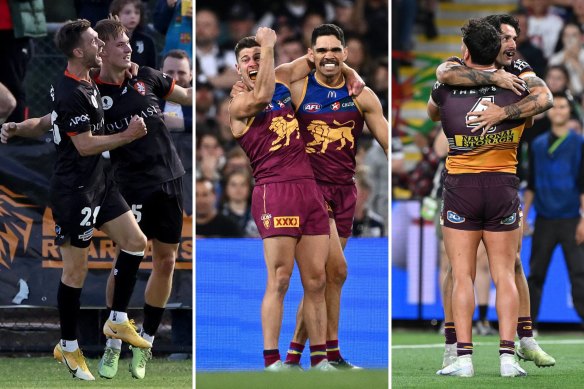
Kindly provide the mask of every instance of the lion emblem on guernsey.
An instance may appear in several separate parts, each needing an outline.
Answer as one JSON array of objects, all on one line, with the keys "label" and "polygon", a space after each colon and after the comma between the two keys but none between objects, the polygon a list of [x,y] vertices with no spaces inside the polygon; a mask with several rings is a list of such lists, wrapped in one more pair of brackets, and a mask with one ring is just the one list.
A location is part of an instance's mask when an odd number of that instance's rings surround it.
[{"label": "lion emblem on guernsey", "polygon": [[297,120],[293,115],[286,115],[287,118],[293,118],[289,121],[284,118],[285,117],[280,116],[273,118],[271,123],[269,129],[277,134],[277,138],[272,142],[272,146],[268,151],[274,151],[279,149],[283,146],[288,146],[290,142],[290,138],[296,131],[296,139],[300,138],[299,128]]},{"label": "lion emblem on guernsey", "polygon": [[353,149],[355,144],[354,137],[352,133],[355,123],[353,120],[344,123],[340,123],[335,120],[332,122],[336,127],[332,127],[322,120],[314,120],[308,125],[307,130],[311,133],[314,138],[314,140],[308,143],[306,149],[307,153],[312,153],[317,152],[317,147],[312,147],[322,145],[321,150],[317,153],[325,153],[330,143],[340,141],[340,145],[335,150],[341,150],[347,144],[347,140],[351,144],[350,149]]},{"label": "lion emblem on guernsey", "polygon": [[16,194],[4,186],[0,185],[0,221],[0,252],[0,267],[11,268],[10,264],[14,261],[17,248],[21,242],[26,251],[31,235],[33,224],[33,219],[19,212],[21,208],[30,208],[35,206],[18,202],[26,196]]}]

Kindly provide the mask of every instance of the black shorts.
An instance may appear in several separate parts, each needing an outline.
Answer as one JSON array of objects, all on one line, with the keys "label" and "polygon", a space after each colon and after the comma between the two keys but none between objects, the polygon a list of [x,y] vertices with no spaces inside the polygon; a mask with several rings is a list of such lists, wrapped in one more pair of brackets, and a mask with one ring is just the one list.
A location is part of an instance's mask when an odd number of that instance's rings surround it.
[{"label": "black shorts", "polygon": [[117,186],[113,181],[107,180],[106,184],[90,192],[78,193],[61,193],[53,190],[50,195],[50,204],[55,222],[55,245],[62,245],[69,241],[72,246],[80,248],[89,247],[94,229],[116,218],[130,210],[126,202],[121,195]]},{"label": "black shorts", "polygon": [[474,174],[447,174],[444,181],[443,198],[440,225],[456,229],[476,231],[480,230],[493,231],[511,231],[520,227],[522,215],[520,200],[518,194],[519,180],[515,175],[507,173],[478,173]]},{"label": "black shorts", "polygon": [[179,243],[182,234],[183,218],[183,180],[181,176],[180,178],[150,187],[134,190],[127,188],[122,188],[122,194],[130,206],[133,213],[142,231],[148,239],[156,239],[163,243],[174,244]]}]

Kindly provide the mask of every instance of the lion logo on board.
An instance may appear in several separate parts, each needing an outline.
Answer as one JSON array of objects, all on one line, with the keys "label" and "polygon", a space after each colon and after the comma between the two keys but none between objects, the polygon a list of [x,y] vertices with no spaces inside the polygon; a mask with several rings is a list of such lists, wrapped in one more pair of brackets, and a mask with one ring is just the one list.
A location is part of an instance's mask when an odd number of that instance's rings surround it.
[{"label": "lion logo on board", "polygon": [[[287,118],[293,119],[289,121],[284,118],[285,117],[279,116],[273,118],[271,123],[269,129],[277,134],[277,138],[272,142],[272,146],[268,151],[275,151],[279,149],[283,146],[288,146],[290,142],[290,138],[295,131],[297,140],[300,136],[298,122],[296,118],[292,115],[286,115]],[[285,141],[282,145],[282,143],[285,139]]]},{"label": "lion logo on board", "polygon": [[25,198],[25,196],[16,194],[4,186],[0,185],[0,215],[2,222],[0,222],[0,265],[9,269],[11,268],[10,264],[14,261],[17,248],[22,241],[24,250],[26,250],[30,239],[33,225],[33,219],[19,212],[19,208],[31,208],[36,206],[21,203],[19,199]]},{"label": "lion logo on board", "polygon": [[355,123],[352,119],[345,123],[340,123],[335,120],[332,123],[338,127],[335,128],[331,127],[325,122],[321,120],[314,120],[308,125],[307,129],[315,139],[308,143],[306,149],[307,153],[312,153],[316,152],[318,147],[312,147],[322,145],[321,150],[317,153],[326,153],[329,144],[340,140],[340,144],[335,150],[341,150],[347,143],[347,141],[351,143],[350,149],[353,149],[355,145],[354,137],[351,130],[355,127]]}]

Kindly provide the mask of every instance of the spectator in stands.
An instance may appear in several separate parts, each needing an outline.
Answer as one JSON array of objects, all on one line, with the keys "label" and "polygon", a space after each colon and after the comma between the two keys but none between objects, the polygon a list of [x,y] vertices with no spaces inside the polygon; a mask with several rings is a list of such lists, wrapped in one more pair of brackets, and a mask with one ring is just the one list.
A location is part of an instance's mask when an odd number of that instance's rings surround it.
[{"label": "spectator in stands", "polygon": [[221,205],[221,214],[234,222],[246,237],[259,237],[259,233],[256,225],[251,213],[251,200],[252,178],[247,169],[239,169],[232,171],[226,175]]},{"label": "spectator in stands", "polygon": [[209,180],[204,178],[197,178],[196,183],[196,222],[195,233],[196,237],[206,237],[210,238],[217,237],[240,237],[242,234],[237,225],[228,218],[219,213],[216,207],[217,198],[213,183]]},{"label": "spectator in stands", "polygon": [[534,70],[538,77],[542,77],[545,71],[547,64],[546,60],[541,49],[533,45],[528,36],[527,35],[527,31],[529,30],[528,21],[528,15],[524,12],[518,12],[513,15],[516,16],[521,33],[517,38],[517,50],[516,57],[525,60],[532,68]]},{"label": "spectator in stands", "polygon": [[[213,86],[207,81],[197,81],[196,86],[195,104],[196,118],[196,126],[203,126],[207,133],[213,126],[213,118],[215,114],[215,98],[213,92]],[[197,128],[198,132],[203,129]]]},{"label": "spectator in stands", "polygon": [[120,21],[127,30],[127,34],[130,39],[130,43],[132,50],[131,60],[141,66],[146,66],[157,69],[157,54],[154,41],[144,30],[145,23],[144,18],[145,14],[142,0],[113,0],[110,6],[109,10],[112,15],[118,16]]},{"label": "spectator in stands", "polygon": [[211,133],[208,133],[197,136],[197,143],[196,156],[197,162],[196,166],[197,170],[197,178],[204,178],[213,182],[213,183],[217,183],[221,177],[220,172],[225,163],[224,151],[217,136]]},{"label": "spectator in stands", "polygon": [[192,59],[192,37],[193,33],[192,28],[192,0],[157,0],[153,16],[153,23],[156,30],[165,36],[165,45],[163,50],[163,54],[172,49],[181,49],[186,51]]},{"label": "spectator in stands", "polygon": [[109,11],[109,6],[112,0],[74,0],[75,6],[77,13],[78,18],[85,19],[91,22],[91,25],[94,26],[100,20],[107,19]]},{"label": "spectator in stands", "polygon": [[237,146],[237,142],[233,136],[231,130],[229,116],[229,112],[230,98],[228,97],[221,101],[217,109],[215,117],[215,124],[214,131],[218,136],[221,144],[226,152],[228,152],[233,148]]},{"label": "spectator in stands", "polygon": [[528,1],[524,1],[528,14],[528,27],[527,34],[534,45],[540,48],[546,58],[550,58],[554,52],[563,24],[562,18],[551,12],[551,0],[532,0]]},{"label": "spectator in stands", "polygon": [[[349,54],[345,63],[356,71],[364,80],[366,84],[370,84],[371,78],[372,66],[370,58],[368,55],[368,51],[365,47],[365,43],[358,35],[345,35],[346,46]],[[375,85],[370,85],[370,87],[375,88]]]},{"label": "spectator in stands", "polygon": [[232,50],[223,49],[219,47],[218,38],[220,33],[218,20],[216,14],[212,10],[206,9],[199,9],[196,13],[196,55],[197,69],[208,81],[214,88],[229,89],[239,79],[235,70],[235,56]]},{"label": "spectator in stands", "polygon": [[[188,88],[192,86],[192,65],[187,53],[183,50],[171,50],[166,55],[163,61],[162,71],[173,78],[176,84],[184,88]],[[166,124],[170,131],[179,131],[192,132],[192,106],[183,106],[164,100],[161,106]]]},{"label": "spectator in stands", "polygon": [[224,46],[231,50],[242,38],[253,35],[255,23],[255,16],[249,5],[241,1],[233,3],[228,15],[229,42]]},{"label": "spectator in stands", "polygon": [[558,65],[563,64],[566,68],[571,76],[569,86],[573,96],[580,96],[584,90],[584,50],[582,47],[582,32],[580,26],[574,23],[567,23],[563,28],[561,34],[562,50],[553,55],[549,59],[549,65]]},{"label": "spectator in stands", "polygon": [[[382,216],[374,212],[370,209],[369,200],[370,195],[372,192],[372,187],[367,176],[367,172],[362,169],[356,172],[355,177],[357,192],[357,196],[352,233],[354,237],[379,237],[384,236],[384,220]],[[387,166],[387,159],[385,159],[386,163]]]},{"label": "spectator in stands", "polygon": [[324,17],[321,13],[314,12],[310,13],[307,13],[304,17],[301,24],[301,32],[303,45],[307,48],[311,47],[311,38],[313,30],[318,26],[326,22],[325,21]]},{"label": "spectator in stands", "polygon": [[0,5],[0,83],[5,86],[16,100],[16,106],[9,117],[4,119],[13,122],[22,122],[25,118],[25,94],[24,81],[26,74],[26,69],[31,55],[30,38],[45,36],[47,32],[44,11],[43,0],[34,0],[25,2],[14,0],[1,0]]},{"label": "spectator in stands", "polygon": [[572,18],[569,20],[577,24],[583,29],[584,27],[584,0],[573,0],[572,3]]},{"label": "spectator in stands", "polygon": [[570,75],[567,69],[564,65],[553,65],[548,67],[545,74],[544,79],[549,88],[552,93],[559,92],[563,92],[567,90],[570,84]]},{"label": "spectator in stands", "polygon": [[4,123],[16,107],[16,100],[10,91],[0,82],[0,125]]},{"label": "spectator in stands", "polygon": [[280,40],[280,36],[278,34],[279,38],[278,43],[275,48],[276,52],[276,66],[280,65],[284,63],[288,63],[302,56],[306,53],[306,49],[303,45],[302,41],[297,35],[293,36]]},{"label": "spectator in stands", "polygon": [[[531,299],[531,316],[535,323],[538,317],[543,287],[553,252],[556,246],[560,243],[565,257],[571,284],[573,304],[579,316],[584,320],[584,245],[584,219],[581,215],[584,208],[584,139],[567,127],[570,116],[570,103],[566,95],[561,93],[554,93],[554,105],[548,112],[551,124],[551,131],[541,135],[534,140],[530,152],[530,171],[527,189],[525,195],[524,220],[528,220],[528,216],[533,204],[537,214],[533,233],[528,282]],[[524,231],[529,231],[529,227],[524,223]]]}]

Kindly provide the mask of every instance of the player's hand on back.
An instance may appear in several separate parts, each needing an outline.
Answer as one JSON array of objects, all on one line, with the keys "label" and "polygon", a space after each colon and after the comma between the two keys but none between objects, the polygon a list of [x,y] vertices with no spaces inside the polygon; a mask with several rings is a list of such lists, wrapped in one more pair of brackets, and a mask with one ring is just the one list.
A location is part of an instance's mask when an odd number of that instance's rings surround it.
[{"label": "player's hand on back", "polygon": [[494,80],[496,85],[502,88],[506,89],[511,90],[518,95],[520,95],[527,89],[524,81],[518,77],[511,73],[507,72],[503,69],[498,69],[494,74]]},{"label": "player's hand on back", "polygon": [[233,86],[230,93],[230,97],[233,98],[239,94],[241,93],[248,92],[249,90],[245,84],[240,80],[241,81],[237,81]]},{"label": "player's hand on back", "polygon": [[147,134],[147,129],[145,124],[143,118],[138,116],[139,115],[134,115],[131,119],[127,129],[124,132],[125,135],[132,140],[139,139]]},{"label": "player's hand on back", "polygon": [[0,142],[6,144],[10,138],[14,137],[16,134],[17,128],[17,124],[13,122],[7,122],[2,125],[1,129],[0,138]]},{"label": "player's hand on back", "polygon": [[137,76],[139,68],[139,66],[137,63],[133,62],[131,62],[131,65],[129,69],[126,69],[125,74],[125,78],[129,78],[130,79]]},{"label": "player's hand on back", "polygon": [[365,83],[363,79],[355,72],[351,72],[347,77],[347,83],[348,91],[350,96],[358,96],[363,90],[365,86]]},{"label": "player's hand on back", "polygon": [[277,40],[277,37],[275,31],[267,27],[259,27],[257,31],[255,36],[256,40],[260,45],[261,46],[274,47],[275,44]]}]

